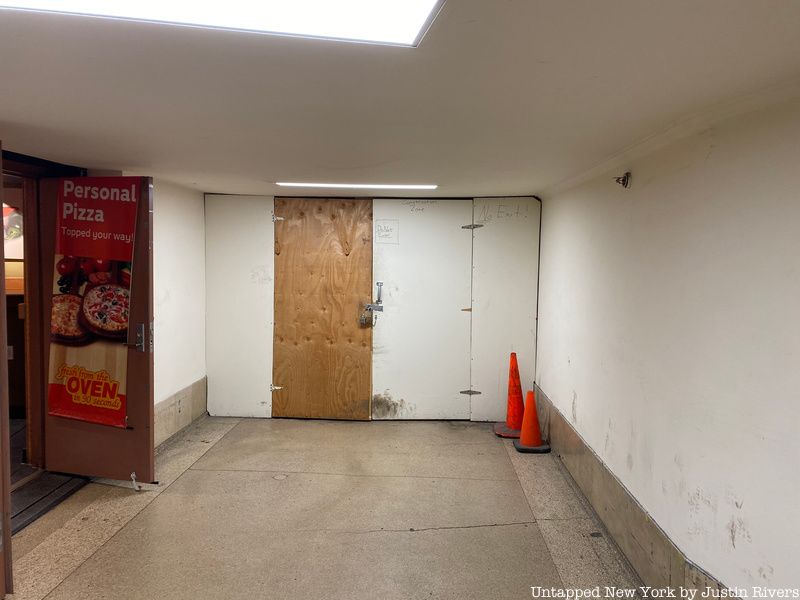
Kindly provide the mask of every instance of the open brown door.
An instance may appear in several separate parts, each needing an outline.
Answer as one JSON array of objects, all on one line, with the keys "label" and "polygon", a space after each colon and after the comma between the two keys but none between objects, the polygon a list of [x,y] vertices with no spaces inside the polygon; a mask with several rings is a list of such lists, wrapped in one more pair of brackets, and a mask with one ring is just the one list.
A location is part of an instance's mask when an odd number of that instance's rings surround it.
[{"label": "open brown door", "polygon": [[[13,591],[11,571],[12,558],[11,556],[10,493],[10,446],[9,409],[7,346],[5,341],[7,337],[6,310],[5,265],[3,244],[0,244],[0,342],[0,399],[0,508],[2,512],[0,516],[0,580],[0,598]],[[0,142],[0,173],[2,173],[2,146]],[[0,203],[3,199],[2,181],[0,179]]]},{"label": "open brown door", "polygon": [[[44,179],[40,183],[39,224],[42,292],[36,300],[44,326],[45,418],[45,467],[50,471],[127,480],[133,476],[140,482],[154,482],[154,447],[152,253],[152,180],[144,177],[92,178]],[[110,241],[107,252],[94,252],[82,237],[87,231],[101,239],[105,234]],[[126,250],[119,249],[124,242],[124,227],[115,228],[111,220],[122,218],[127,219],[134,234]],[[68,242],[80,251],[64,251],[64,234],[71,236]],[[66,232],[65,223],[73,230]]]},{"label": "open brown door", "polygon": [[372,272],[372,199],[275,198],[275,304],[273,394],[273,417],[288,417],[363,420],[370,419],[372,328],[359,323],[365,304],[371,302]]}]

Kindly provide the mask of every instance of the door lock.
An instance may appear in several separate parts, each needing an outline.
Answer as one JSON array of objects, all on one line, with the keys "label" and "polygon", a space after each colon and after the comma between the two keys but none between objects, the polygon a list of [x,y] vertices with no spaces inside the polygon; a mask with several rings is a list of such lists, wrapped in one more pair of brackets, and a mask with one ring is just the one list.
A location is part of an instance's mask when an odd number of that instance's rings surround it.
[{"label": "door lock", "polygon": [[376,312],[383,312],[382,297],[382,292],[383,282],[376,282],[376,287],[377,289],[375,303],[370,303],[365,305],[365,311]]},{"label": "door lock", "polygon": [[377,317],[376,312],[383,312],[384,308],[382,302],[382,290],[383,282],[376,282],[377,291],[376,294],[376,299],[374,303],[366,303],[359,319],[359,325],[362,327],[373,327],[377,321]]},{"label": "door lock", "polygon": [[[140,352],[145,352],[145,323],[139,323],[136,327],[136,342],[133,344],[129,342],[125,344],[129,348],[135,349]],[[152,335],[151,340],[152,342]]]}]

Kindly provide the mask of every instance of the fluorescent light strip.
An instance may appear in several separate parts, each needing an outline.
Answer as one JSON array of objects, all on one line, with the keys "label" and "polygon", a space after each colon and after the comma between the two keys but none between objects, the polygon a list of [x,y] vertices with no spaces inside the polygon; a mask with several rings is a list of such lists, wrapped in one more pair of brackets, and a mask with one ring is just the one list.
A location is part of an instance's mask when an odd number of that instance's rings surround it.
[{"label": "fluorescent light strip", "polygon": [[0,9],[13,9],[78,15],[82,16],[129,20],[266,33],[284,35],[409,46],[418,44],[443,5],[444,0],[229,0],[223,2],[187,2],[183,0],[0,0]]},{"label": "fluorescent light strip", "polygon": [[342,183],[320,183],[298,182],[276,182],[276,185],[284,187],[321,188],[352,189],[376,189],[409,190],[433,190],[439,187],[435,184],[364,184]]}]

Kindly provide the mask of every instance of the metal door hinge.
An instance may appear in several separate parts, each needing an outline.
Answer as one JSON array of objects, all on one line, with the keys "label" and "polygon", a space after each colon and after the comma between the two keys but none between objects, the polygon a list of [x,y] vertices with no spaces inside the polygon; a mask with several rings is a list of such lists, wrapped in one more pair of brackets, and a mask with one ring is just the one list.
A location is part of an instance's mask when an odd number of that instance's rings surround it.
[{"label": "metal door hinge", "polygon": [[270,384],[270,391],[272,392],[283,389],[284,388],[280,386],[276,386],[272,384]]},{"label": "metal door hinge", "polygon": [[465,391],[461,391],[460,394],[469,395],[481,395],[481,392],[476,390],[463,390]]},{"label": "metal door hinge", "polygon": [[272,220],[273,222],[280,221],[284,221],[285,219],[284,217],[278,216],[276,216],[273,212],[272,216]]},{"label": "metal door hinge", "polygon": [[462,229],[474,230],[475,229],[480,228],[484,226],[483,224],[468,224],[470,225],[466,225],[462,226]]}]

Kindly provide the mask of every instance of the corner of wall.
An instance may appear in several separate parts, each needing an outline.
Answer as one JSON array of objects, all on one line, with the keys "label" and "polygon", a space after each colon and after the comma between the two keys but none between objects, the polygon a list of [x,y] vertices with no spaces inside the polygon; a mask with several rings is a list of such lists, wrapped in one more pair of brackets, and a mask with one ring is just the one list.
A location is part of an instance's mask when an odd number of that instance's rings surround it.
[{"label": "corner of wall", "polygon": [[204,195],[200,192],[163,180],[155,180],[154,185],[153,217],[154,227],[154,266],[155,400],[157,406],[171,399],[199,379],[207,376],[205,349],[206,322],[205,257],[205,218]]},{"label": "corner of wall", "polygon": [[158,447],[170,438],[187,427],[193,422],[207,414],[207,379],[204,377],[199,380],[155,404],[155,417],[154,446]]}]

